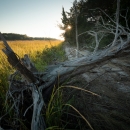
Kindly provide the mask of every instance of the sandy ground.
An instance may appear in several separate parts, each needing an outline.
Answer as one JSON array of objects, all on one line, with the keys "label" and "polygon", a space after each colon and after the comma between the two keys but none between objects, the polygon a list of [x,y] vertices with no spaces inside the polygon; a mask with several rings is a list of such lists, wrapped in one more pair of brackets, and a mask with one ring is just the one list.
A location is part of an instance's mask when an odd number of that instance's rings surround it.
[{"label": "sandy ground", "polygon": [[[77,58],[76,55],[77,51],[76,47],[72,47],[66,46],[65,49],[66,55],[69,61],[70,59],[70,61],[76,59]],[[79,57],[87,56],[91,54],[92,53],[87,50],[80,50],[78,51]]]}]

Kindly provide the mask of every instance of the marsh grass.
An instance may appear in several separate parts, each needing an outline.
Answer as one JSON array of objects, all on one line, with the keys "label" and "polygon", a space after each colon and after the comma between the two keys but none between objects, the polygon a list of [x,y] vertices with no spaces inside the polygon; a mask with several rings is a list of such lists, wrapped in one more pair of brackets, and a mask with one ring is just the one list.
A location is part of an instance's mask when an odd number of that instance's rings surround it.
[{"label": "marsh grass", "polygon": [[[59,130],[75,128],[76,129],[82,129],[82,120],[86,121],[85,125],[89,124],[83,115],[75,107],[71,105],[74,101],[73,97],[65,102],[63,91],[63,88],[65,89],[67,86],[66,87],[59,87],[58,90],[55,86],[52,93],[50,101],[47,107],[45,115],[46,119],[47,129],[45,130]],[[28,54],[31,59],[39,71],[44,71],[47,65],[51,64],[55,64],[55,63],[64,61],[66,57],[65,58],[65,53],[63,50],[63,44],[59,41],[8,41],[9,44],[16,54],[21,58],[25,55],[23,54]],[[1,50],[0,53],[0,70],[1,68],[0,75],[0,97],[1,105],[0,107],[2,111],[1,110],[0,116],[3,116],[3,113],[5,113],[9,110],[8,117],[5,119],[9,121],[8,125],[14,127],[12,123],[14,121],[13,112],[14,111],[9,111],[11,105],[7,104],[5,104],[5,98],[6,92],[8,88],[8,84],[7,79],[8,81],[8,76],[14,71],[13,67],[11,67],[7,61],[5,56]],[[77,87],[71,86],[70,88],[79,90],[89,92],[94,95],[96,94],[90,92],[91,91],[84,90]],[[19,119],[14,119],[17,120],[20,124],[21,128],[25,129],[25,127],[23,121]],[[0,51],[3,47],[1,41],[0,44]]]},{"label": "marsh grass", "polygon": [[[130,115],[128,111],[124,112],[119,110],[111,110],[111,105],[113,109],[116,108],[116,105],[126,107],[124,108],[129,108],[130,100],[125,98],[122,98],[126,96],[121,95],[115,91],[116,95],[115,99],[110,99],[105,96],[102,98],[96,93],[83,89],[86,84],[83,80],[78,77],[76,79],[77,85],[66,86],[62,86],[54,87],[49,104],[48,104],[46,109],[46,113],[41,113],[44,115],[47,127],[46,130],[79,130],[94,129],[99,130],[104,129],[108,130],[112,129],[115,130],[117,129],[126,130],[130,128],[129,123],[130,125]],[[9,44],[12,48],[21,58],[27,53],[39,71],[44,71],[47,65],[51,64],[55,64],[55,63],[64,61],[66,59],[65,54],[62,48],[63,44],[59,41],[10,41]],[[10,127],[15,128],[13,122],[16,120],[20,123],[20,128],[25,130],[27,129],[24,123],[26,122],[21,119],[14,119],[14,112],[10,110],[11,105],[9,102],[5,104],[5,100],[6,92],[8,88],[8,76],[15,70],[9,64],[6,59],[6,57],[1,50],[3,47],[0,41],[0,103],[0,117],[3,116],[7,111],[8,113],[6,117],[4,117],[4,123],[8,125],[7,129],[10,129]],[[105,85],[95,80],[94,87],[98,85],[102,86]],[[109,112],[105,112],[99,109],[103,107]],[[2,123],[0,119],[0,127]],[[98,109],[95,111],[94,107]],[[75,86],[80,86],[80,88]],[[125,101],[127,103],[124,105]],[[118,100],[118,96],[120,97]],[[110,106],[110,111],[109,109]]]},{"label": "marsh grass", "polygon": [[58,90],[57,92],[56,87],[54,87],[51,97],[51,98],[47,107],[45,116],[46,118],[47,127],[49,127],[46,129],[51,129],[53,128],[54,130],[57,129],[62,129],[62,125],[61,120],[64,109],[63,96],[61,90]]},{"label": "marsh grass", "polygon": [[34,59],[33,57],[33,61],[35,64],[36,68],[38,68],[43,71],[46,67],[48,65],[52,64],[56,64],[60,62],[62,62],[66,60],[65,53],[65,51],[63,51],[63,44],[59,44],[58,46],[53,46],[50,48],[47,47],[49,46],[45,46],[44,51],[43,49],[42,53],[38,52],[37,53],[35,57]]},{"label": "marsh grass", "polygon": [[[61,48],[62,47],[61,42],[62,41],[53,40],[55,41],[45,41],[43,40],[39,41],[36,40],[32,41],[8,41],[8,43],[17,55],[21,58],[25,55],[23,54],[28,54],[31,59],[34,63],[39,71],[44,71],[41,69],[44,69],[47,64],[48,66],[49,61],[51,61],[53,57],[53,50],[56,52],[54,52],[57,56],[62,54],[63,55],[59,57],[62,57],[63,57],[64,53]],[[7,88],[8,83],[7,81],[9,74],[13,72],[14,70],[9,64],[6,57],[2,51],[2,50],[4,47],[2,43],[2,41],[0,41],[0,91],[0,95],[3,95],[3,91],[5,92]],[[58,53],[58,50],[60,50],[60,53]],[[45,50],[45,54],[44,52]],[[48,56],[49,54],[49,58]],[[59,58],[61,59],[63,58]],[[56,54],[57,53],[59,54]]]},{"label": "marsh grass", "polygon": [[[64,100],[63,89],[62,87],[54,87],[53,90],[50,101],[49,102],[47,106],[45,116],[44,114],[47,127],[46,130],[71,130],[71,128],[69,128],[68,124],[70,124],[69,120],[68,119],[69,112],[70,108],[70,106],[66,104],[72,104],[70,103],[74,101],[72,99],[67,101]],[[75,128],[75,123],[74,126]]]},{"label": "marsh grass", "polygon": [[[31,41],[8,41],[8,43],[17,55],[21,58],[26,54],[28,54],[31,59],[32,60],[37,64],[38,64],[37,61],[39,61],[44,60],[44,61],[50,57],[44,57],[44,59],[39,59],[43,57],[40,55],[44,54],[44,50],[45,52],[50,51],[50,48],[53,48],[58,47],[59,51],[61,48],[60,48],[61,46],[61,41],[56,40],[52,41],[37,40]],[[11,69],[12,69],[8,63],[6,59],[6,57],[2,51],[2,50],[4,47],[2,43],[2,41],[0,41],[0,69],[4,70],[2,71],[8,70],[9,73]],[[57,46],[59,46],[60,44],[60,47]],[[52,52],[52,49],[51,50]]]},{"label": "marsh grass", "polygon": [[73,104],[74,100],[73,98],[72,98],[68,100],[63,99],[65,98],[63,93],[64,93],[65,88],[69,88],[84,91],[85,93],[89,93],[93,95],[100,96],[96,94],[81,88],[74,86],[58,86],[58,88],[54,87],[53,90],[51,97],[51,98],[47,107],[45,116],[46,118],[47,129],[45,130],[63,130],[80,129],[82,130],[83,127],[81,122],[85,121],[85,124],[92,130],[94,130],[88,120],[82,115],[80,111],[79,111],[72,105],[70,104]]},{"label": "marsh grass", "polygon": [[[33,62],[38,70],[39,71],[44,71],[45,67],[53,62],[50,61],[63,61],[65,57],[64,52],[62,48],[62,42],[57,40],[50,41],[40,40],[33,40],[31,41],[8,41],[8,43],[17,55],[21,58],[26,54],[28,54],[30,58]],[[11,66],[10,66],[7,60],[7,58],[2,51],[2,50],[4,47],[2,41],[0,41],[0,103],[0,110],[1,108],[0,117],[1,117],[7,112],[8,112],[7,117],[9,119],[6,119],[6,117],[4,117],[6,120],[10,120],[7,124],[13,127],[11,123],[14,120],[12,114],[13,116],[13,111],[10,110],[11,105],[8,105],[11,103],[5,103],[7,88],[8,90],[8,79],[9,75],[13,73],[16,70]],[[23,128],[24,126],[21,120],[17,119]],[[1,125],[1,121],[0,123]]]}]

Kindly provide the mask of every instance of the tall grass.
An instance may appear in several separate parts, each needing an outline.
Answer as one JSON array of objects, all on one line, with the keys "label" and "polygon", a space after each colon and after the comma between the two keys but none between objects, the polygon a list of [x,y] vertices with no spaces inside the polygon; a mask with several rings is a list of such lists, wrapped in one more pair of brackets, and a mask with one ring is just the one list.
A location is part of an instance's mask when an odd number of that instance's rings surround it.
[{"label": "tall grass", "polygon": [[[53,57],[50,53],[53,53],[51,48],[55,49],[55,54],[56,52],[56,50],[62,50],[61,47],[61,41],[53,40],[55,41],[45,41],[43,40],[39,41],[35,40],[33,41],[8,41],[8,43],[14,51],[18,56],[22,57],[25,55],[23,54],[28,54],[32,61],[35,63],[38,70],[42,71],[45,65],[48,65],[48,60],[52,60]],[[14,71],[12,67],[9,64],[6,57],[2,51],[2,50],[4,47],[2,41],[0,41],[0,90],[3,89],[0,92],[0,96],[2,92],[2,96],[3,95],[3,91],[5,91],[8,83],[7,82],[7,78],[12,71]],[[62,52],[57,55],[62,55],[61,58],[63,55],[64,52],[60,51]],[[49,55],[49,57],[46,57],[46,54],[47,56],[49,52]],[[59,46],[58,48],[56,47]],[[45,54],[44,52],[45,50]]]},{"label": "tall grass", "polygon": [[[8,43],[14,51],[19,57],[23,57],[25,55],[23,54],[28,54],[31,59],[39,71],[44,71],[47,65],[57,63],[55,62],[60,62],[65,60],[65,53],[63,50],[61,41],[9,41]],[[80,122],[81,119],[78,118],[84,118],[85,121],[87,121],[78,110],[71,105],[73,101],[73,99],[67,100],[69,101],[64,101],[64,97],[62,87],[57,88],[59,89],[55,88],[53,90],[50,101],[47,107],[45,115],[46,119],[47,130],[61,130],[73,127],[79,129]],[[8,77],[14,70],[9,64],[6,59],[6,57],[2,51],[1,52],[2,47],[3,49],[2,42],[0,42],[0,70],[1,68],[0,77],[0,98],[1,104],[0,108],[1,110],[3,109],[0,114],[0,117],[4,115],[5,111],[5,107],[9,112],[10,107],[8,104],[4,105],[5,101],[5,97],[8,86]],[[11,111],[8,115],[8,119],[6,120],[10,120],[8,124],[10,126],[14,127],[12,123],[14,119],[12,119],[13,117],[13,112]],[[21,125],[21,128],[27,129],[25,125],[24,126],[24,121],[17,119]],[[78,114],[77,115],[70,112],[69,108],[73,108]],[[75,124],[75,122],[79,122],[79,124]],[[70,87],[75,89],[77,89],[74,87]],[[82,117],[77,117],[80,115]],[[73,119],[72,117],[73,114]]]},{"label": "tall grass", "polygon": [[[63,61],[64,59],[64,52],[62,48],[62,42],[57,40],[50,41],[40,40],[36,40],[32,41],[8,41],[8,43],[17,55],[21,58],[25,55],[23,54],[28,54],[30,58],[33,62],[38,70],[40,71],[44,71],[44,70],[47,65],[52,63],[53,59],[56,61]],[[8,79],[9,75],[15,71],[13,67],[8,64],[7,58],[2,51],[2,50],[4,47],[2,41],[0,41],[0,103],[1,101],[0,107],[1,111],[0,113],[0,117],[4,115],[6,109],[9,109],[9,106],[6,104],[5,106],[5,98],[8,87]],[[61,58],[58,58],[59,57]]]},{"label": "tall grass", "polygon": [[[51,98],[46,109],[46,113],[43,109],[44,118],[45,116],[45,121],[47,126],[46,130],[68,130],[72,129],[77,130],[94,129],[98,130],[103,129],[114,129],[112,130],[121,129],[126,130],[130,128],[129,126],[130,118],[129,114],[126,110],[126,112],[121,112],[120,108],[119,111],[115,106],[116,105],[120,106],[120,105],[125,107],[124,103],[126,102],[126,107],[129,107],[130,100],[123,98],[125,96],[116,95],[115,100],[110,98],[110,99],[105,96],[101,98],[98,94],[92,92],[78,87],[72,86],[64,86],[56,88],[55,86],[51,96]],[[8,41],[9,44],[16,54],[22,57],[27,53],[39,71],[44,71],[47,65],[57,63],[65,60],[65,53],[62,48],[62,44],[61,41]],[[8,77],[14,70],[9,64],[4,54],[1,50],[3,46],[2,42],[0,42],[0,103],[0,127],[3,122],[1,124],[1,116],[5,115],[5,111],[10,109],[10,103],[5,105],[5,98],[6,92],[8,88]],[[20,123],[21,129],[27,129],[25,124],[26,120],[18,119],[14,119],[13,115],[14,113],[13,111],[9,111],[7,119],[4,117],[5,124],[8,124],[8,129],[15,127],[13,122],[16,120]],[[80,80],[80,86],[81,86],[82,82],[84,81],[80,79],[76,79],[78,83]],[[94,86],[98,84],[98,82],[101,87],[100,81],[95,81]],[[101,106],[104,107],[106,111],[99,110]],[[116,108],[114,111],[108,108]],[[88,96],[86,92],[90,94]],[[83,86],[87,83],[85,82]],[[118,97],[120,97],[119,99],[118,101]],[[115,102],[116,100],[116,104],[114,104]]]},{"label": "tall grass", "polygon": [[[84,120],[87,125],[88,125],[91,130],[94,130],[89,122],[75,107],[71,105],[73,103],[74,99],[72,98],[68,100],[65,100],[64,97],[64,93],[63,95],[64,90],[62,90],[68,87],[69,88],[80,90],[85,92],[90,93],[97,96],[100,96],[96,94],[89,91],[87,91],[78,87],[74,86],[63,86],[59,87],[58,85],[58,88],[54,87],[53,90],[51,97],[51,98],[47,107],[45,116],[46,118],[47,129],[45,130],[71,130],[71,126],[73,130],[74,129],[82,129],[81,123],[77,124],[79,119],[80,122]],[[73,109],[73,111],[70,111],[70,109]],[[73,113],[76,112],[75,114]]]},{"label": "tall grass", "polygon": [[[66,60],[65,59],[65,53],[63,50],[61,41],[9,41],[8,43],[17,55],[22,58],[25,55],[23,54],[28,54],[31,59],[39,71],[44,71],[47,65],[52,64]],[[63,92],[61,88],[57,89],[58,88],[54,88],[54,90],[51,96],[51,98],[46,110],[46,113],[42,113],[45,114],[46,120],[47,129],[45,130],[53,130],[57,129],[58,130],[62,130],[72,126],[74,127],[76,128],[78,125],[77,123],[75,127],[74,120],[78,121],[80,119],[75,119],[76,116],[71,113],[69,115],[69,112],[70,106],[72,107],[72,105],[67,105],[67,104],[71,104],[71,103],[73,99],[70,100],[66,102],[64,101],[64,97]],[[5,109],[9,110],[9,106],[8,105],[4,106],[6,92],[8,87],[8,82],[7,82],[9,74],[11,74],[14,70],[9,64],[6,59],[6,57],[2,51],[1,52],[2,47],[3,49],[2,42],[0,42],[0,70],[1,68],[0,77],[0,95],[1,107],[0,105],[1,110],[3,109],[0,114],[0,117],[4,115],[5,111],[4,109],[7,108]],[[7,121],[8,120],[10,120],[8,124],[10,126],[14,127],[12,123],[14,119],[13,118],[13,112],[11,111],[8,115]],[[17,119],[21,125],[21,130],[22,128],[26,129],[24,125],[24,121]],[[71,117],[72,114],[73,116],[72,122],[70,122],[67,120],[71,118]]]}]

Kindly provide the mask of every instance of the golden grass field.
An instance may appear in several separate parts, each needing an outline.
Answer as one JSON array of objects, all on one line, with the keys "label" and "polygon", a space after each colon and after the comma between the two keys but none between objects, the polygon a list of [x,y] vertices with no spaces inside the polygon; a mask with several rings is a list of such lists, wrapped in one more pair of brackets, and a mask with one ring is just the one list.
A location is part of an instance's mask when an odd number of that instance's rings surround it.
[{"label": "golden grass field", "polygon": [[[22,41],[18,40],[19,41],[7,41],[10,46],[19,57],[21,58],[25,55],[23,54],[28,54],[31,59],[35,64],[36,66],[40,71],[43,70],[45,65],[47,65],[45,61],[45,63],[43,63],[43,57],[42,59],[43,51],[49,52],[49,49],[47,48],[55,47],[59,45],[61,45],[62,41],[54,40],[35,40],[25,41],[27,40]],[[3,87],[6,91],[5,86],[8,86],[8,81],[7,83],[8,77],[12,72],[14,72],[14,69],[9,64],[7,60],[7,58],[5,54],[4,54],[2,50],[4,47],[3,43],[4,42],[0,41],[0,90],[3,91]],[[48,61],[49,57],[45,56],[44,60],[46,58]],[[1,96],[1,92],[0,94]],[[51,58],[50,59],[51,61]]]},{"label": "golden grass field", "polygon": [[[18,56],[22,57],[25,55],[23,54],[28,54],[31,58],[35,58],[35,55],[38,53],[40,53],[47,48],[51,48],[51,47],[60,45],[61,43],[61,41],[57,40],[35,40],[23,41],[17,40],[19,41],[8,41],[8,43],[10,46]],[[5,54],[2,51],[2,50],[4,47],[3,43],[4,42],[0,41],[0,69],[4,68],[3,67],[5,68],[8,63],[7,63]]]},{"label": "golden grass field", "polygon": [[[57,40],[51,40],[53,41],[49,40],[34,40],[30,41],[32,40],[26,41],[27,40],[23,41],[18,40],[20,41],[8,41],[8,43],[14,51],[14,52],[20,56],[20,57],[24,55],[25,54],[30,54],[28,55],[32,56],[37,52],[41,52],[46,48],[51,48],[53,46],[57,46],[62,42]],[[3,47],[3,43],[4,42],[0,41],[0,57],[3,56],[3,52],[1,50],[4,46]]]}]

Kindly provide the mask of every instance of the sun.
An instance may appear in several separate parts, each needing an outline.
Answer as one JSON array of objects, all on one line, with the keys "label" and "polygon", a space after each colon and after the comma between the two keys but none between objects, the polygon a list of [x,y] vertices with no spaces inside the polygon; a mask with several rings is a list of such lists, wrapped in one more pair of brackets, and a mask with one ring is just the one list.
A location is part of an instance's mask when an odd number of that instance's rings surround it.
[{"label": "sun", "polygon": [[72,26],[68,25],[67,29],[71,29],[71,27]]}]

